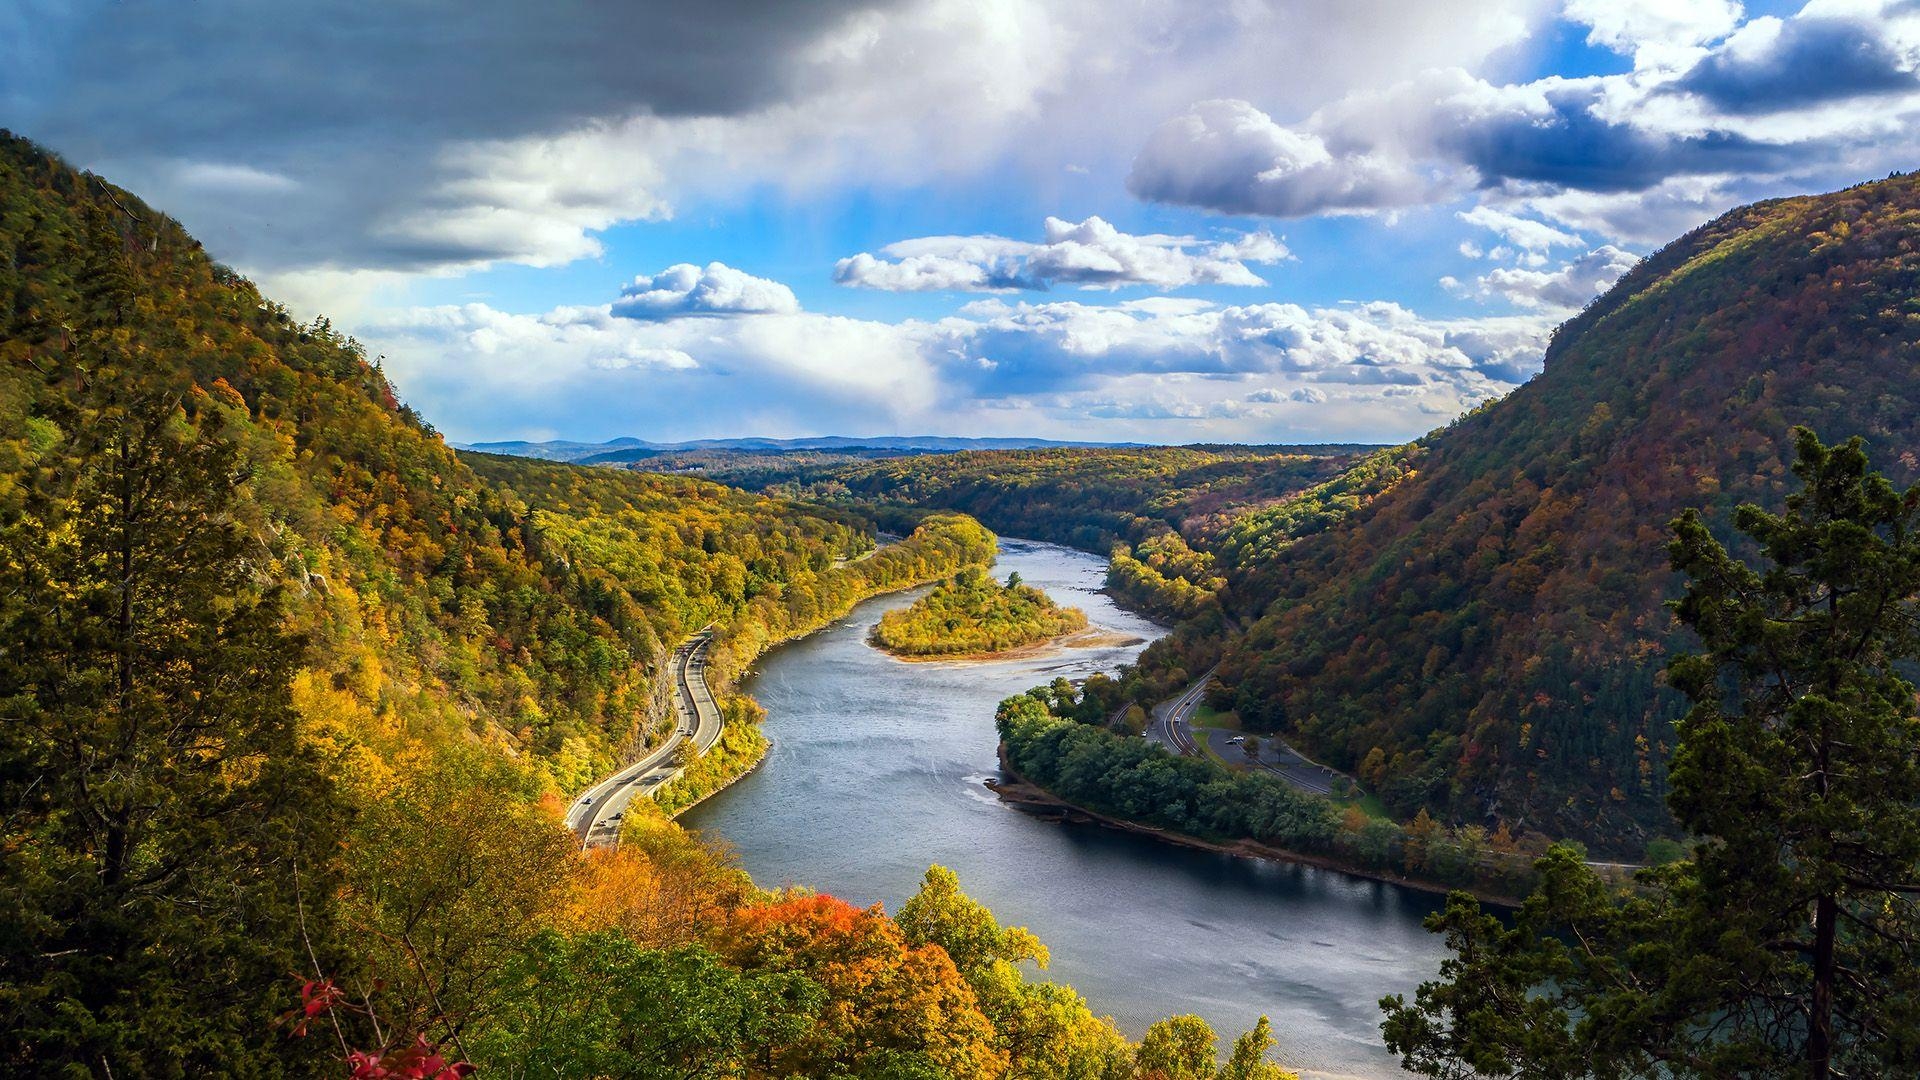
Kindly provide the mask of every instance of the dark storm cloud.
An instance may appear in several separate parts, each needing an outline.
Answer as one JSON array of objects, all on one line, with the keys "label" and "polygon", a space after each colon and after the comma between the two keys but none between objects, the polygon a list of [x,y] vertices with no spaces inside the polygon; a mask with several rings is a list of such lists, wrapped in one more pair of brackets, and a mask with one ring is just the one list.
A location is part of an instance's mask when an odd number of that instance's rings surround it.
[{"label": "dark storm cloud", "polygon": [[1801,16],[1785,21],[1773,43],[1755,55],[1725,50],[1706,57],[1672,87],[1702,97],[1724,112],[1742,115],[1765,114],[1829,102],[1920,89],[1913,64],[1883,39],[1879,24],[1849,19]]},{"label": "dark storm cloud", "polygon": [[547,132],[591,119],[647,111],[666,116],[732,114],[775,100],[791,89],[793,51],[848,14],[880,0],[795,3],[767,0],[623,3],[588,0],[470,0],[391,0],[376,5],[350,0],[282,4],[245,0],[135,0],[78,5],[63,18],[67,61],[38,71],[41,120],[61,134],[166,148],[191,143],[381,131],[432,133],[435,138],[492,138]]},{"label": "dark storm cloud", "polygon": [[[555,134],[629,117],[735,116],[806,90],[805,48],[850,17],[892,0],[617,2],[613,0],[401,0],[278,4],[259,0],[83,0],[0,15],[0,61],[27,60],[0,71],[0,97],[8,124],[88,167],[108,172],[172,211],[228,257],[261,269],[328,266],[417,270],[566,250],[537,220],[420,223],[477,207],[481,215],[501,205],[490,193],[449,198],[444,186],[462,177],[445,155],[463,143]],[[536,177],[526,185],[557,207],[608,202],[605,178]]]},{"label": "dark storm cloud", "polygon": [[1492,115],[1448,130],[1440,142],[1457,159],[1476,168],[1485,184],[1509,180],[1539,182],[1594,192],[1636,191],[1649,187],[1671,176],[1716,172],[1749,172],[1776,169],[1790,163],[1794,150],[1721,130],[1691,136],[1654,133],[1596,115],[1594,91],[1577,85],[1547,93],[1550,113],[1518,112]]}]

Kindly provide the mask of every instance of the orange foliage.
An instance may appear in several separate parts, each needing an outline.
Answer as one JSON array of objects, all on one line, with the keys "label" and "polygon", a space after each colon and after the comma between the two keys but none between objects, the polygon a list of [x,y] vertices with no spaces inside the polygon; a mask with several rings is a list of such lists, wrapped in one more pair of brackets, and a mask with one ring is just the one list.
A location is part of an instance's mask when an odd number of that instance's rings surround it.
[{"label": "orange foliage", "polygon": [[920,1052],[946,1075],[958,1078],[995,1078],[1006,1072],[1008,1058],[994,1046],[994,1029],[980,1009],[974,993],[940,946],[909,946],[898,926],[877,907],[863,910],[829,895],[789,894],[773,901],[739,908],[721,935],[721,950],[735,963],[752,969],[796,972],[807,976],[826,990],[830,1003],[803,1040],[779,1051],[778,1074],[825,1075],[887,1052]]}]

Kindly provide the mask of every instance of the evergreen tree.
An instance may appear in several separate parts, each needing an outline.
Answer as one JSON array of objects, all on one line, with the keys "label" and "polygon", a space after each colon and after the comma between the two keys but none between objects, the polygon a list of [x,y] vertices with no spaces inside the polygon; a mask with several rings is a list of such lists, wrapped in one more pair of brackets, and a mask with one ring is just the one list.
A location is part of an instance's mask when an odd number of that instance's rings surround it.
[{"label": "evergreen tree", "polygon": [[1677,519],[1672,561],[1691,580],[1675,611],[1705,648],[1672,664],[1671,681],[1694,702],[1680,729],[1669,802],[1680,824],[1699,840],[1693,859],[1642,873],[1637,891],[1611,893],[1571,851],[1559,850],[1542,862],[1543,882],[1510,928],[1458,895],[1429,925],[1446,933],[1454,955],[1410,1006],[1397,996],[1385,1000],[1387,1041],[1411,1069],[1430,1075],[1551,1076],[1910,1075],[1920,1063],[1920,726],[1915,717],[1915,686],[1902,675],[1920,656],[1915,599],[1920,596],[1920,487],[1902,493],[1870,468],[1860,439],[1828,448],[1806,429],[1795,429],[1799,491],[1780,515],[1742,505],[1733,523],[1767,565],[1758,570],[1728,551],[1694,512]]},{"label": "evergreen tree", "polygon": [[288,685],[301,649],[283,630],[280,555],[249,522],[248,472],[224,407],[183,380],[163,377],[135,341],[129,253],[111,219],[98,214],[90,231],[87,287],[70,364],[49,374],[41,411],[62,435],[38,460],[24,495],[0,520],[0,691],[6,730],[0,775],[6,809],[0,877],[8,929],[0,939],[0,1061],[12,1073],[109,1072],[124,1076],[258,1071],[293,1051],[269,1022],[287,1003],[275,990],[326,949],[336,797],[296,739]]}]

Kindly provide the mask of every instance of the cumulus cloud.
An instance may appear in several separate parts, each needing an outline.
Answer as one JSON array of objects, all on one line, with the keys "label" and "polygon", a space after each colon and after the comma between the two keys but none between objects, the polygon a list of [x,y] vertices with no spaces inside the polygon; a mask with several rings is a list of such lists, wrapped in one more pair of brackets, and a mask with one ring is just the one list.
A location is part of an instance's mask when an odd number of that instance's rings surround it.
[{"label": "cumulus cloud", "polygon": [[[982,4],[969,0],[720,0],[705,4],[486,1],[398,5],[371,26],[348,0],[315,0],[263,18],[248,0],[126,5],[103,0],[0,9],[0,103],[11,124],[168,207],[225,259],[255,273],[319,270],[456,273],[502,261],[548,266],[601,253],[596,233],[626,222],[656,220],[772,187],[802,193],[838,185],[899,190],[961,181],[1059,178],[1069,164],[1100,176],[1121,165],[1147,127],[1191,102],[1235,91],[1300,109],[1395,71],[1477,60],[1525,38],[1546,14],[1537,0],[1437,0],[1410,10],[1393,0],[1231,5],[1200,9],[1179,0],[1146,0],[1125,6],[1062,0]],[[178,180],[170,163],[180,159],[234,164],[291,179],[299,189],[238,199]]]},{"label": "cumulus cloud", "polygon": [[1552,248],[1566,246],[1578,246],[1584,243],[1581,237],[1550,225],[1483,204],[1457,214],[1458,219],[1493,232],[1508,244],[1531,256],[1542,257]]},{"label": "cumulus cloud", "polygon": [[1568,0],[1563,10],[1566,19],[1589,27],[1588,42],[1632,57],[1654,49],[1669,56],[1680,50],[1718,40],[1738,26],[1744,10],[1736,0]]},{"label": "cumulus cloud", "polygon": [[1868,176],[1884,162],[1899,162],[1920,112],[1920,7],[1900,0],[1817,0],[1795,16],[1742,21],[1739,5],[1716,0],[1575,1],[1565,14],[1589,26],[1592,41],[1636,56],[1634,72],[1497,84],[1460,68],[1431,70],[1330,101],[1294,121],[1280,122],[1247,100],[1204,100],[1167,120],[1143,141],[1128,182],[1140,198],[1231,213],[1282,217],[1395,210],[1458,199],[1476,192],[1489,201],[1526,200],[1538,210],[1556,195],[1604,196],[1658,192],[1679,180],[1706,179],[1713,191],[1697,205],[1724,210],[1738,194],[1773,194]]},{"label": "cumulus cloud", "polygon": [[696,316],[718,316],[799,312],[799,304],[790,289],[782,283],[754,276],[716,261],[703,267],[679,263],[651,276],[641,275],[621,290],[621,299],[612,303],[611,314],[628,319],[657,320]]},{"label": "cumulus cloud", "polygon": [[1449,278],[1442,281],[1458,292],[1488,298],[1499,298],[1522,308],[1564,314],[1576,311],[1609,287],[1636,264],[1637,260],[1631,253],[1610,245],[1604,245],[1551,270],[1511,267],[1495,269],[1477,278],[1469,288]]},{"label": "cumulus cloud", "polygon": [[[1288,304],[1223,305],[1195,299],[1155,297],[1117,303],[978,301],[946,319],[889,321],[820,315],[794,310],[737,312],[725,318],[628,318],[616,309],[622,300],[521,315],[478,303],[396,310],[359,328],[406,396],[459,440],[567,431],[583,437],[692,437],[729,429],[792,433],[962,430],[1013,433],[1043,415],[1054,429],[1085,437],[1150,438],[1155,424],[1194,424],[1187,438],[1392,439],[1416,435],[1432,424],[1433,408],[1458,410],[1505,391],[1537,369],[1551,319],[1536,314],[1435,320],[1387,302],[1316,307]],[[697,289],[672,271],[642,279],[640,294],[690,295]]]},{"label": "cumulus cloud", "polygon": [[1108,290],[1137,285],[1166,289],[1205,284],[1247,286],[1266,284],[1247,264],[1273,264],[1291,256],[1284,244],[1270,233],[1258,230],[1227,241],[1203,242],[1192,237],[1126,234],[1096,215],[1076,223],[1049,216],[1044,221],[1044,239],[1036,244],[991,236],[928,237],[896,242],[880,250],[884,259],[864,252],[838,261],[834,277],[840,284],[893,291],[1002,291],[1046,289],[1056,284]]},{"label": "cumulus cloud", "polygon": [[1245,100],[1222,99],[1200,102],[1158,127],[1135,159],[1127,181],[1128,190],[1143,199],[1239,214],[1293,217],[1329,212],[1373,210],[1427,201],[1437,188],[1432,178],[1417,173],[1406,160],[1378,150],[1331,148],[1322,133],[1285,127]]},{"label": "cumulus cloud", "polygon": [[1911,37],[1904,41],[1876,12],[1837,14],[1806,14],[1787,20],[1769,17],[1754,20],[1728,41],[1725,48],[1702,58],[1671,89],[1699,96],[1721,111],[1746,116],[1838,101],[1911,93],[1920,89],[1920,51]]}]

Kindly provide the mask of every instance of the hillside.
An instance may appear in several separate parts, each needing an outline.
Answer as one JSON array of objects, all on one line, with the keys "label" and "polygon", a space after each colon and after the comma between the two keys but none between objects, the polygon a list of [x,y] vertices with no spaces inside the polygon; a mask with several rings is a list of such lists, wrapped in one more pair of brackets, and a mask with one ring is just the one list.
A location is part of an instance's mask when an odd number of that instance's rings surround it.
[{"label": "hillside", "polygon": [[1555,334],[1541,376],[1412,447],[1414,471],[1343,521],[1265,557],[1258,572],[1234,571],[1239,603],[1260,620],[1231,648],[1221,669],[1222,695],[1260,729],[1284,730],[1376,787],[1403,811],[1427,804],[1464,820],[1487,818],[1636,851],[1648,832],[1665,827],[1666,757],[1682,699],[1663,685],[1663,660],[1680,640],[1662,602],[1678,594],[1666,562],[1667,521],[1692,506],[1726,534],[1735,504],[1780,505],[1790,481],[1788,427],[1805,423],[1829,441],[1860,433],[1903,485],[1920,470],[1920,177],[1902,176],[1828,195],[1765,202],[1729,213],[1656,253]]}]

